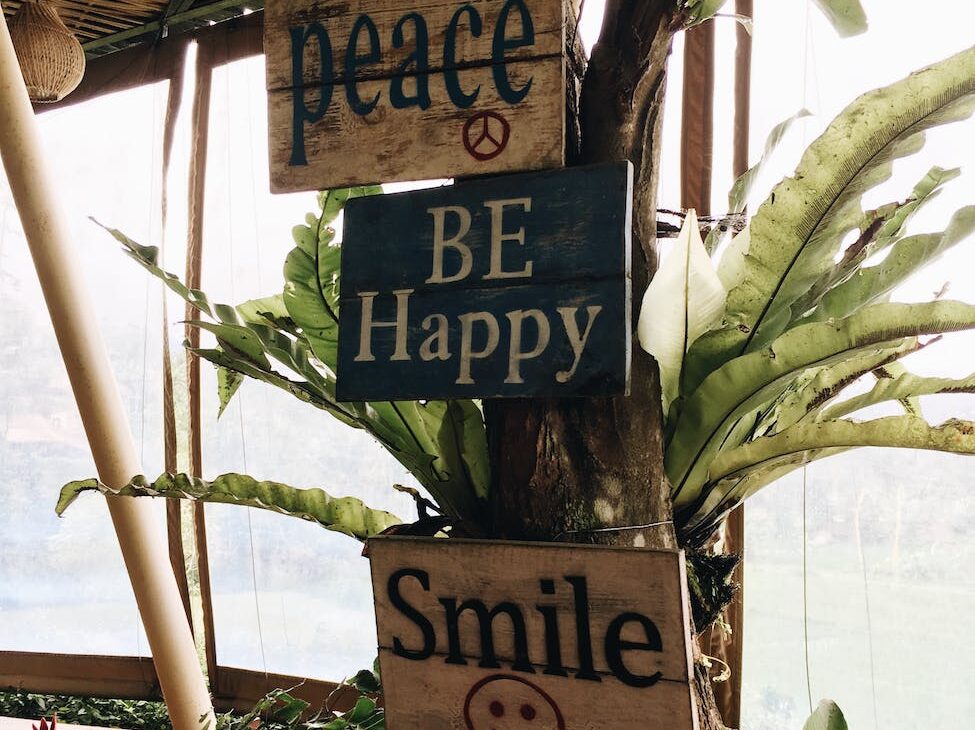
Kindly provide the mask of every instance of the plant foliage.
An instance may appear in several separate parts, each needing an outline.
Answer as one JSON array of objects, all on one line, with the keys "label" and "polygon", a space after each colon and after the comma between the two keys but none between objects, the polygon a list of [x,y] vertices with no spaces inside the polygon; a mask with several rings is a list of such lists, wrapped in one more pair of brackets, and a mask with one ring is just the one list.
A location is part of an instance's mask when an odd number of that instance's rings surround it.
[{"label": "plant foliage", "polygon": [[[190,324],[213,335],[217,346],[189,349],[217,366],[220,409],[222,413],[246,377],[274,386],[350,425],[368,432],[412,473],[447,517],[478,523],[483,517],[490,475],[482,414],[475,401],[337,402],[334,392],[338,334],[340,247],[335,243],[336,231],[331,227],[349,198],[380,193],[379,187],[332,190],[319,195],[319,213],[308,215],[305,223],[293,228],[295,247],[287,256],[284,267],[285,284],[283,293],[233,306],[212,303],[204,292],[186,287],[177,276],[160,268],[158,248],[140,245],[117,230],[107,228],[131,258],[191,305],[200,317]],[[258,481],[228,474],[211,484],[175,475],[164,475],[160,480],[179,480],[182,487],[193,485],[187,496],[205,501],[235,501],[248,504],[248,492]],[[144,482],[130,485],[132,494],[149,494]],[[67,492],[78,491],[76,482]],[[332,529],[343,529],[332,522]]]},{"label": "plant foliage", "polygon": [[[868,27],[866,14],[862,7],[860,0],[814,0],[817,6],[841,37],[847,37],[864,33]],[[688,25],[696,25],[711,19],[720,12],[728,0],[682,0],[681,6],[686,14]]]},{"label": "plant foliage", "polygon": [[[927,344],[923,337],[975,328],[975,306],[953,300],[906,304],[888,302],[890,292],[901,282],[975,231],[975,206],[961,209],[942,232],[908,236],[906,228],[913,215],[959,173],[934,167],[905,199],[865,212],[861,203],[864,193],[889,178],[893,160],[920,150],[926,129],[968,117],[975,108],[975,48],[934,65],[888,87],[867,93],[850,105],[806,151],[795,174],[781,182],[720,256],[690,258],[675,265],[666,260],[649,288],[644,307],[653,312],[675,301],[674,289],[655,286],[674,267],[697,266],[697,273],[685,272],[683,279],[709,280],[716,274],[728,298],[715,326],[691,342],[679,341],[683,356],[675,395],[673,359],[660,362],[668,418],[664,462],[672,488],[676,522],[683,544],[701,548],[731,509],[770,483],[808,462],[860,446],[919,448],[969,454],[975,453],[975,424],[954,420],[931,426],[920,416],[917,397],[941,392],[972,392],[973,379],[922,378],[908,372],[899,361]],[[907,415],[861,422],[850,417],[880,402],[901,403]],[[866,377],[878,379],[876,385],[864,395],[848,397],[846,388]],[[689,308],[672,316],[689,323],[700,319],[692,297],[676,297]],[[657,339],[674,329],[665,323],[657,327]]]},{"label": "plant foliage", "polygon": [[[969,117],[975,107],[975,49],[970,49],[854,101],[806,151],[795,174],[778,184],[747,226],[721,251],[708,251],[690,214],[674,251],[648,286],[639,330],[640,341],[660,363],[666,415],[665,467],[670,482],[679,538],[686,547],[702,549],[727,513],[742,501],[801,465],[859,446],[889,446],[975,454],[975,425],[957,420],[934,426],[923,420],[917,398],[933,393],[975,391],[975,375],[963,379],[923,378],[909,372],[900,361],[946,333],[975,328],[975,305],[941,300],[909,305],[889,302],[890,292],[901,282],[975,231],[975,207],[962,208],[940,233],[907,234],[912,217],[958,175],[958,171],[933,167],[904,199],[864,211],[862,195],[889,177],[893,161],[921,149],[926,129]],[[373,187],[320,193],[320,212],[293,230],[296,245],[285,260],[283,293],[235,306],[211,304],[203,292],[191,290],[157,266],[158,252],[111,231],[132,257],[201,313],[194,325],[214,335],[217,346],[194,351],[217,366],[221,408],[225,408],[246,376],[282,389],[349,425],[369,432],[417,477],[445,518],[487,527],[485,504],[491,479],[482,415],[477,402],[338,403],[334,397],[341,255],[331,226],[349,197],[378,193]],[[141,477],[122,491],[131,494],[169,493],[198,499],[256,504],[311,519],[362,538],[395,519],[359,504],[228,474],[211,483],[168,474],[152,486]],[[906,415],[860,422],[854,419],[861,410],[882,402],[900,403]],[[855,17],[858,3],[824,3],[839,17]],[[851,398],[848,388],[865,377],[877,379],[872,390]],[[91,481],[69,485],[62,499],[69,501],[80,489],[108,489]],[[741,208],[750,178],[736,184],[732,202]],[[768,151],[794,119],[774,129]],[[256,493],[269,488],[277,500]]]},{"label": "plant foliage", "polygon": [[82,492],[95,490],[110,496],[152,496],[248,506],[295,516],[362,540],[378,534],[404,521],[389,512],[367,508],[359,499],[352,497],[335,498],[318,488],[300,489],[276,482],[256,480],[246,475],[226,474],[209,481],[182,474],[165,473],[150,483],[141,474],[121,489],[113,489],[94,479],[72,482],[63,487],[56,509],[60,516]]},{"label": "plant foliage", "polygon": [[848,730],[848,725],[842,712],[835,702],[824,700],[806,723],[803,730]]}]

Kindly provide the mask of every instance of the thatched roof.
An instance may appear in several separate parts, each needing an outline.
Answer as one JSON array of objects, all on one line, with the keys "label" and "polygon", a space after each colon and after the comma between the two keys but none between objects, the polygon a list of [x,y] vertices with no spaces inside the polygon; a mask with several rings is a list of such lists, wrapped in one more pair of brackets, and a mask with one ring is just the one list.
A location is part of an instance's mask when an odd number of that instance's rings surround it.
[{"label": "thatched roof", "polygon": [[[43,0],[53,4],[66,24],[77,36],[89,57],[99,56],[134,45],[152,42],[169,34],[180,33],[235,17],[263,8],[264,0]],[[8,18],[21,5],[21,0],[1,0],[4,11]]]}]

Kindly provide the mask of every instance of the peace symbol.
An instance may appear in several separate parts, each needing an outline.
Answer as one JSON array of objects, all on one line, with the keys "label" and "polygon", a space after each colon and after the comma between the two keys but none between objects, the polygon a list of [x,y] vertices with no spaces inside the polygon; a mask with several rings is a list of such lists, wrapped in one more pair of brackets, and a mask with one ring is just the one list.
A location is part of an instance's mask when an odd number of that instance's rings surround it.
[{"label": "peace symbol", "polygon": [[500,155],[507,145],[510,137],[510,124],[499,114],[490,110],[473,114],[464,125],[462,135],[464,146],[468,153],[477,160],[482,161],[490,160]]}]

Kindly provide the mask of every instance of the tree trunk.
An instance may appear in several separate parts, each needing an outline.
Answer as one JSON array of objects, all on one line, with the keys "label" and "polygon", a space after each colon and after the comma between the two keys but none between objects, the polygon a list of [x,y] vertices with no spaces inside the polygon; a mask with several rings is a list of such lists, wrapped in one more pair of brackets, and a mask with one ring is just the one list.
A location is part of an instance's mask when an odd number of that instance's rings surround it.
[{"label": "tree trunk", "polygon": [[[554,540],[665,548],[676,547],[669,488],[663,466],[663,421],[656,364],[638,348],[633,354],[631,396],[602,399],[546,399],[491,401],[484,404],[493,469],[492,508],[495,536],[509,539]],[[570,92],[570,112],[581,134],[569,147],[570,163],[585,163],[630,160],[634,167],[632,280],[636,306],[655,268],[656,201],[667,62],[679,20],[675,17],[676,0],[608,0],[602,31],[582,80],[578,106]],[[696,662],[701,730],[722,729],[705,669]],[[577,69],[585,68],[575,45]]]}]

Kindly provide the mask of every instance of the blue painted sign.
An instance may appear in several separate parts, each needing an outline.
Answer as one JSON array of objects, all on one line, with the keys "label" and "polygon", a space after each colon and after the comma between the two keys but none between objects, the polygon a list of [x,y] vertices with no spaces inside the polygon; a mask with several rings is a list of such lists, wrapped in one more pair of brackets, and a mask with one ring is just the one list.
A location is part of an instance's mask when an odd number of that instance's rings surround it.
[{"label": "blue painted sign", "polygon": [[630,254],[631,166],[627,162],[465,182],[452,186],[351,200],[346,207],[343,240],[337,387],[339,400],[389,400],[526,396],[589,396],[624,394],[628,389],[631,328]]}]

